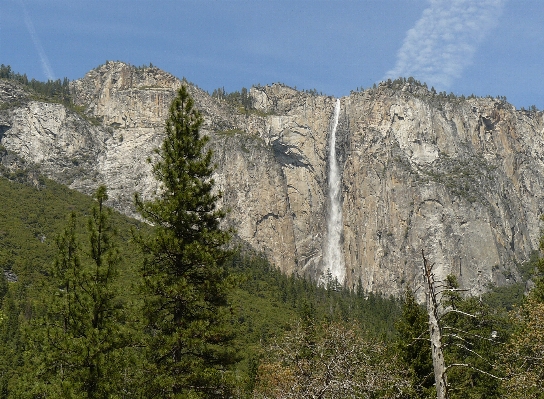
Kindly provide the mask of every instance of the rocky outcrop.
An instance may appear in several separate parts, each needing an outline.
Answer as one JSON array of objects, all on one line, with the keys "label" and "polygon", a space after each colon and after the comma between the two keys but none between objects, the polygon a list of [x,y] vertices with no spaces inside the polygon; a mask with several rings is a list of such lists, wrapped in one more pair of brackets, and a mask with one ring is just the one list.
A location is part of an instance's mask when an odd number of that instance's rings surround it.
[{"label": "rocky outcrop", "polygon": [[[501,99],[483,98],[462,99],[435,94],[417,83],[400,80],[342,98],[335,150],[342,169],[343,248],[348,286],[362,285],[365,290],[397,295],[406,288],[422,285],[422,248],[440,276],[456,273],[462,285],[475,293],[491,284],[506,284],[518,277],[516,266],[538,247],[543,206],[544,172],[543,113],[518,111]],[[137,68],[111,61],[70,84],[76,106],[70,110],[61,105],[34,101],[16,83],[0,80],[0,142],[5,148],[36,164],[48,176],[89,194],[100,184],[108,185],[112,205],[129,215],[135,215],[132,200],[135,191],[150,199],[157,188],[147,159],[162,142],[164,121],[176,89],[185,82],[206,120],[202,131],[210,136],[217,169],[214,177],[217,188],[223,192],[223,207],[231,209],[226,220],[249,245],[265,253],[274,264],[286,272],[322,278],[327,268],[322,258],[327,222],[328,143],[335,98],[300,92],[282,85],[251,88],[253,110],[245,111],[218,100],[194,86],[156,68]]]},{"label": "rocky outcrop", "polygon": [[502,101],[490,99],[438,100],[428,92],[424,97],[383,87],[378,90],[352,95],[346,107],[350,129],[345,149],[347,154],[344,169],[344,209],[345,231],[344,250],[353,280],[360,277],[366,289],[387,292],[387,287],[417,286],[421,277],[421,249],[425,250],[440,276],[456,274],[465,286],[475,292],[482,290],[490,283],[501,285],[516,277],[516,262],[524,260],[537,245],[540,232],[539,216],[542,212],[544,173],[542,146],[542,114],[524,114]]}]

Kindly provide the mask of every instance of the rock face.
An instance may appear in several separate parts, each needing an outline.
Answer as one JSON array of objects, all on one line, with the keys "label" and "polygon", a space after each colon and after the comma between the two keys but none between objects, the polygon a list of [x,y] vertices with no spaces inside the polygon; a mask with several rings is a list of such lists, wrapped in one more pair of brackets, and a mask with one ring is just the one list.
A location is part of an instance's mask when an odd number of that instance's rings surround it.
[{"label": "rock face", "polygon": [[[407,287],[417,288],[422,282],[422,248],[440,276],[456,274],[462,285],[476,293],[492,283],[501,285],[518,278],[516,263],[525,260],[538,245],[544,201],[544,125],[542,113],[518,111],[501,99],[483,98],[462,99],[438,95],[415,83],[400,80],[342,98],[337,134],[336,153],[342,170],[343,252],[346,268],[346,286],[362,285],[365,290],[397,295]],[[302,92],[280,85],[251,88],[252,110],[244,112],[186,82],[206,121],[202,131],[210,136],[216,164],[215,185],[224,193],[223,206],[230,209],[227,223],[236,228],[239,237],[266,255],[282,271],[323,279],[327,270],[322,258],[326,235],[328,200],[328,142],[336,99]],[[107,184],[113,207],[135,217],[132,199],[135,191],[149,199],[158,188],[146,160],[161,143],[168,107],[182,81],[156,68],[135,68],[125,64],[109,62],[70,84],[78,113],[57,104],[35,101],[15,83],[0,80],[0,142],[5,148],[38,165],[43,174],[88,194],[100,184]]]},{"label": "rock face", "polygon": [[515,262],[523,261],[537,245],[540,233],[539,215],[542,214],[544,173],[542,138],[543,127],[542,114],[517,112],[505,102],[489,99],[438,99],[425,93],[410,93],[410,85],[404,85],[405,91],[385,88],[351,95],[345,106],[349,129],[344,150],[346,157],[344,168],[344,250],[352,281],[360,276],[365,289],[386,292],[388,286],[416,286],[419,281],[422,248],[435,265],[438,275],[454,274],[474,293],[484,288],[488,283],[505,284],[507,279],[516,278]]}]

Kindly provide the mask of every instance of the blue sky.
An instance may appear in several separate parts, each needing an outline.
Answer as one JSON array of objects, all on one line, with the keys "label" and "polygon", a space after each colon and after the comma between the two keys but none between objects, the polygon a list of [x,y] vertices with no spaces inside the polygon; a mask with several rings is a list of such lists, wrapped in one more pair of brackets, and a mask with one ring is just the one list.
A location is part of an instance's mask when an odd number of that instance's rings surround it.
[{"label": "blue sky", "polygon": [[534,105],[544,110],[544,3],[540,0],[282,0],[40,0],[0,0],[0,63],[11,65],[14,70],[40,80],[67,77],[75,80],[107,60],[119,60],[136,65],[153,64],[179,77],[184,77],[209,92],[221,86],[229,92],[253,85],[280,82],[301,89],[313,89],[334,96],[343,96],[360,87],[367,87],[388,77],[413,76],[438,90],[463,94],[504,96],[517,107]]}]

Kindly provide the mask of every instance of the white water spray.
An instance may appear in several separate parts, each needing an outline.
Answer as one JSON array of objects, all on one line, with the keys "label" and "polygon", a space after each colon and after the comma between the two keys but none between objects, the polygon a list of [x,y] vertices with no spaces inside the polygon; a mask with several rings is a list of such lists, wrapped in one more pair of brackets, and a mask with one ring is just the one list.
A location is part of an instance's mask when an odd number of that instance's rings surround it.
[{"label": "white water spray", "polygon": [[342,217],[341,194],[341,180],[338,162],[336,156],[336,133],[340,111],[340,99],[337,99],[334,114],[334,119],[329,140],[329,209],[327,227],[327,239],[325,251],[325,270],[330,272],[335,279],[342,285],[344,284],[345,274],[344,260],[342,255],[341,240],[343,226]]}]

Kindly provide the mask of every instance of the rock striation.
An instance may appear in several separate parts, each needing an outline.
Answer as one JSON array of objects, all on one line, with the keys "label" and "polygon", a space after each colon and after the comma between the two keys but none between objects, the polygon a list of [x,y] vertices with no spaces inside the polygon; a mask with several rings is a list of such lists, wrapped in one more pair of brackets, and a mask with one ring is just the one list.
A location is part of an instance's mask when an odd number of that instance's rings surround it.
[{"label": "rock striation", "polygon": [[[341,98],[335,151],[341,167],[343,224],[341,245],[347,287],[362,286],[364,290],[398,295],[407,287],[416,288],[422,284],[422,248],[440,276],[456,274],[462,285],[477,294],[491,284],[504,285],[518,278],[517,264],[527,259],[538,246],[544,202],[544,124],[542,112],[519,111],[501,98],[459,98],[435,93],[414,81],[401,79]],[[0,145],[29,162],[33,162],[47,176],[89,194],[100,184],[108,185],[111,205],[128,215],[135,216],[132,199],[135,191],[150,199],[158,189],[147,160],[162,142],[164,121],[177,88],[185,83],[206,120],[202,131],[209,136],[217,167],[214,178],[223,195],[223,206],[230,210],[227,223],[235,228],[239,237],[264,254],[281,270],[320,279],[327,278],[323,258],[328,214],[328,142],[336,99],[298,91],[280,84],[251,88],[252,110],[243,110],[157,68],[136,68],[120,62],[108,62],[70,84],[75,107],[38,101],[13,82],[0,80]]]}]

